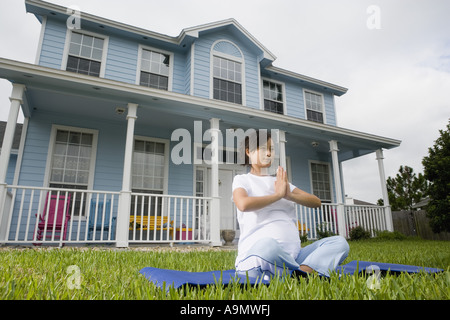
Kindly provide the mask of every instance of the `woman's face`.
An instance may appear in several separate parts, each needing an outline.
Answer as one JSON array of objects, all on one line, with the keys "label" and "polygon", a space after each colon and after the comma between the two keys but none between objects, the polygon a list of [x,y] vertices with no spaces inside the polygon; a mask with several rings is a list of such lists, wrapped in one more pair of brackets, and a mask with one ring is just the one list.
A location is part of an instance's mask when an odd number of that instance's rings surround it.
[{"label": "woman's face", "polygon": [[260,147],[253,151],[246,150],[248,156],[250,161],[250,163],[252,166],[256,165],[261,168],[266,168],[271,166],[274,156],[274,150],[273,143],[272,139],[269,139],[265,145],[261,145]]}]

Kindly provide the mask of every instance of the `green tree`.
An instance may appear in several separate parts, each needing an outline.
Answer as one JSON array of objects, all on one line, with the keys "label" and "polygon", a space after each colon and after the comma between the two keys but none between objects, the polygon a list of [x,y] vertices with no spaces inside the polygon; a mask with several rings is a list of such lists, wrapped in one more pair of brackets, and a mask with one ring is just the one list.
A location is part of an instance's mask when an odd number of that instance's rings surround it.
[{"label": "green tree", "polygon": [[439,130],[440,136],[435,142],[434,146],[428,149],[428,156],[424,157],[422,163],[424,167],[424,176],[430,183],[428,194],[430,201],[427,207],[427,213],[430,220],[430,225],[433,231],[437,233],[443,231],[450,232],[450,121],[447,125],[447,130]]},{"label": "green tree", "polygon": [[399,172],[394,178],[388,177],[387,182],[387,186],[389,201],[393,211],[404,210],[411,211],[414,204],[420,201],[426,194],[428,186],[428,183],[423,174],[419,173],[417,176],[411,167],[405,166],[400,166]]}]

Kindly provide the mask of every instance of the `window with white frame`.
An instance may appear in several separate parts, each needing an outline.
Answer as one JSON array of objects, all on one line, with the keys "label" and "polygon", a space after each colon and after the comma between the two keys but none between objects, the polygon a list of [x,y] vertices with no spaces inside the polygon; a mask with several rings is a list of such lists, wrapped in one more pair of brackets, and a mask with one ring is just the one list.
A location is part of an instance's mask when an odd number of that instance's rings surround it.
[{"label": "window with white frame", "polygon": [[312,187],[313,194],[319,197],[322,202],[328,203],[332,202],[331,179],[330,171],[330,167],[328,163],[310,162],[311,175]]},{"label": "window with white frame", "polygon": [[142,49],[141,54],[139,82],[140,85],[163,90],[169,90],[169,81],[171,62],[171,55],[167,53],[158,52],[153,50],[147,49]]},{"label": "window with white frame", "polygon": [[315,122],[324,123],[324,110],[323,95],[309,91],[304,91],[306,111],[307,113],[307,120],[313,121]]},{"label": "window with white frame", "polygon": [[[86,190],[90,188],[90,178],[93,174],[95,158],[96,148],[97,133],[93,131],[73,128],[57,128],[56,130],[51,157],[51,163],[49,177],[49,186],[53,188],[58,188],[82,190]],[[74,206],[74,216],[84,216],[85,207],[82,203],[82,194],[72,192],[70,196],[75,197]]]},{"label": "window with white frame", "polygon": [[162,194],[164,191],[164,182],[167,177],[165,177],[166,153],[166,143],[152,140],[142,139],[136,138],[134,142],[133,160],[132,179],[132,188],[134,192],[153,193]]},{"label": "window with white frame", "polygon": [[283,91],[282,84],[273,82],[268,80],[263,80],[263,86],[264,106],[264,110],[280,114],[284,114]]},{"label": "window with white frame", "polygon": [[241,62],[214,55],[213,58],[213,98],[219,100],[230,102],[237,104],[242,104],[242,66]]},{"label": "window with white frame", "polygon": [[87,189],[91,167],[91,159],[93,152],[93,146],[94,134],[80,131],[58,129],[56,133],[55,143],[53,148],[52,163],[50,178],[50,186],[57,184],[66,188],[74,188],[77,186]]},{"label": "window with white frame", "polygon": [[69,47],[67,61],[66,70],[77,73],[99,77],[101,72],[101,68],[105,39],[100,37],[76,32],[72,32],[71,34]]}]

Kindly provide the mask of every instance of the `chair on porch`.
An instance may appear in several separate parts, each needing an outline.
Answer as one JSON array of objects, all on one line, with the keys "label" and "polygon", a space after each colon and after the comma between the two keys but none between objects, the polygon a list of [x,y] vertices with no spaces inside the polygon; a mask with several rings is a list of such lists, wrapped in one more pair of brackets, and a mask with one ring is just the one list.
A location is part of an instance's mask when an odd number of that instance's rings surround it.
[{"label": "chair on porch", "polygon": [[[101,201],[97,202],[94,198],[91,202],[90,208],[89,223],[88,227],[89,231],[88,236],[88,240],[96,240],[97,231],[100,231],[100,235],[99,239],[104,239],[100,236],[104,232],[109,232],[111,227],[111,239],[114,239],[114,232],[116,216],[110,219],[111,211],[111,201],[107,200],[106,202]],[[94,232],[94,237],[92,236]]]},{"label": "chair on porch", "polygon": [[[39,241],[44,240],[49,238],[53,240],[57,239],[57,238],[65,240],[67,239],[67,229],[68,223],[71,217],[69,209],[71,196],[70,194],[64,195],[51,194],[49,198],[49,193],[47,193],[44,209],[38,219],[37,227],[35,235],[35,239]],[[34,243],[34,245],[40,245],[43,243]]]}]

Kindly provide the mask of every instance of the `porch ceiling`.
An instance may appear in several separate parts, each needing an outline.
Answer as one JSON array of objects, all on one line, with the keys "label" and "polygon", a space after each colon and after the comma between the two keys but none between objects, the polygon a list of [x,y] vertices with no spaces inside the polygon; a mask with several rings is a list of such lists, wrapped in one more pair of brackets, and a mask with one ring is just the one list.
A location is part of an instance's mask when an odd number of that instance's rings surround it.
[{"label": "porch ceiling", "polygon": [[0,58],[0,77],[15,83],[24,84],[27,89],[23,109],[25,117],[32,117],[34,110],[77,115],[86,115],[108,121],[125,121],[126,114],[119,115],[114,111],[118,107],[125,108],[129,102],[139,104],[137,123],[157,125],[167,129],[184,128],[191,129],[195,120],[205,121],[204,130],[210,126],[205,122],[214,117],[221,119],[221,129],[232,128],[263,128],[284,130],[290,147],[311,147],[312,142],[318,142],[317,152],[329,152],[328,140],[338,140],[340,162],[373,152],[378,149],[391,149],[399,146],[401,141],[333,126],[321,124],[240,106],[224,102],[201,98],[134,85],[106,79],[92,77],[55,69]]}]

